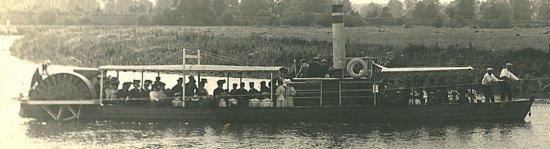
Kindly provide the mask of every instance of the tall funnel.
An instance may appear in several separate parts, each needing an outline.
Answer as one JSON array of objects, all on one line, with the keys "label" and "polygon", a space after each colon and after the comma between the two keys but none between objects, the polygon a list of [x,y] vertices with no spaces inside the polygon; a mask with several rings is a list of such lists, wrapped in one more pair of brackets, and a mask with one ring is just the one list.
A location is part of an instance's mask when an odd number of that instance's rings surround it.
[{"label": "tall funnel", "polygon": [[342,1],[340,0],[333,0],[332,9],[332,22],[333,44],[333,65],[334,71],[336,76],[340,77],[342,75],[344,67],[345,62],[343,58],[345,57],[345,50],[344,17],[344,6]]}]

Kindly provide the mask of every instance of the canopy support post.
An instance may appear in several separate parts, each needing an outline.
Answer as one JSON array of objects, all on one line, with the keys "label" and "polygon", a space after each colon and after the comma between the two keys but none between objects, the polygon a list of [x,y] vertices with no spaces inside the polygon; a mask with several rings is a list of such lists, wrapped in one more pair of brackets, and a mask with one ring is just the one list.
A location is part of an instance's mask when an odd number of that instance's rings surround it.
[{"label": "canopy support post", "polygon": [[229,77],[230,73],[228,72],[227,71],[226,76],[227,82],[226,87],[228,91],[230,91],[230,87],[229,89],[230,85]]},{"label": "canopy support post", "polygon": [[323,99],[323,81],[321,81],[320,86],[320,105],[318,106],[322,107]]},{"label": "canopy support post", "polygon": [[[272,101],[274,101],[277,99],[274,99],[273,93],[273,89],[275,82],[273,82],[273,72],[270,72],[270,78],[271,82],[270,87],[270,96]],[[276,106],[271,106],[274,107]]]},{"label": "canopy support post", "polygon": [[342,81],[338,81],[339,83],[339,105],[341,108],[342,104]]},{"label": "canopy support post", "polygon": [[103,106],[102,100],[103,102],[104,87],[104,79],[105,71],[101,71],[100,78],[100,95],[99,102],[100,106]]},{"label": "canopy support post", "polygon": [[142,69],[141,74],[141,81],[140,84],[142,90],[144,86],[144,72]]},{"label": "canopy support post", "polygon": [[[182,93],[182,102],[184,102],[185,101],[186,89],[185,90],[186,84],[185,86],[186,78],[185,72],[186,66],[186,49],[183,49],[182,56],[182,64],[183,68],[182,69],[183,81],[182,90],[183,88]],[[182,104],[182,108],[184,105],[186,104]]]},{"label": "canopy support post", "polygon": [[201,65],[201,56],[200,53],[201,55],[201,50],[197,50],[197,61],[198,65]]}]

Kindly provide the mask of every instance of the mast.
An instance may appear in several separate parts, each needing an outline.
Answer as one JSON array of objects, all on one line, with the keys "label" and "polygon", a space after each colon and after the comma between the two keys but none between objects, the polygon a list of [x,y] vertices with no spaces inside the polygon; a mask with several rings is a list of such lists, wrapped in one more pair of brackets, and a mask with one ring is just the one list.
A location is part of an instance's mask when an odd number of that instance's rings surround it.
[{"label": "mast", "polygon": [[332,50],[333,61],[334,75],[339,77],[343,77],[344,68],[345,60],[344,61],[345,54],[345,47],[344,14],[344,6],[342,1],[340,0],[333,0],[332,9],[332,22],[333,44],[333,52]]}]

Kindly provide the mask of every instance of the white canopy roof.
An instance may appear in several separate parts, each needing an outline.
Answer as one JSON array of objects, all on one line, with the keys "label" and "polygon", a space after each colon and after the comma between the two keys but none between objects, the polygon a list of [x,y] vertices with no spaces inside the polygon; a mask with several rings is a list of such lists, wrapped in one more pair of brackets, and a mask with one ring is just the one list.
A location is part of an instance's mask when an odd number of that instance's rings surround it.
[{"label": "white canopy roof", "polygon": [[411,72],[442,72],[449,71],[447,72],[460,71],[470,71],[474,70],[473,67],[469,66],[467,67],[412,67],[394,68],[390,68],[382,67],[381,70],[382,73],[392,73]]},{"label": "white canopy roof", "polygon": [[[185,71],[204,72],[276,72],[283,67],[277,66],[243,66],[221,65],[186,65]],[[99,68],[100,70],[115,71],[138,71],[161,72],[183,72],[183,65],[107,65],[105,66],[100,66]]]}]

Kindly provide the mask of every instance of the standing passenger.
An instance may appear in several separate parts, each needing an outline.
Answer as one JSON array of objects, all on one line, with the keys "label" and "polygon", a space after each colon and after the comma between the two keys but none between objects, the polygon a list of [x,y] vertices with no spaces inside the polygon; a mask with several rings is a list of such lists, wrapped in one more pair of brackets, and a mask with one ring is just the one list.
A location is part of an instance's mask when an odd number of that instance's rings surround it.
[{"label": "standing passenger", "polygon": [[296,94],[296,91],[292,84],[288,81],[286,82],[287,86],[286,90],[287,96],[286,108],[287,107],[294,107],[293,96],[297,95]]},{"label": "standing passenger", "polygon": [[322,59],[321,61],[320,68],[320,73],[321,77],[322,77],[326,78],[328,74],[330,67],[327,60],[326,59]]},{"label": "standing passenger", "polygon": [[482,87],[484,92],[485,100],[486,103],[493,103],[495,102],[494,98],[493,87],[494,84],[499,81],[494,75],[493,73],[493,69],[492,68],[488,68],[487,71],[482,80]]},{"label": "standing passenger", "polygon": [[502,78],[503,80],[500,87],[501,87],[501,95],[503,100],[507,98],[505,97],[508,97],[508,101],[512,101],[513,95],[512,90],[510,84],[511,81],[519,81],[519,77],[518,79],[510,70],[512,68],[512,64],[511,63],[507,63],[504,69],[502,69],[500,76],[501,80]]},{"label": "standing passenger", "polygon": [[31,82],[31,91],[34,87],[36,83],[36,85],[38,84],[42,81],[44,77],[48,77],[50,75],[49,72],[48,68],[51,64],[52,62],[50,60],[46,60],[46,61],[36,68],[36,69],[33,75]]},{"label": "standing passenger", "polygon": [[279,85],[275,93],[276,97],[276,107],[284,107],[284,105],[286,102],[286,86],[282,81],[278,81]]},{"label": "standing passenger", "polygon": [[312,63],[309,66],[310,69],[309,74],[310,77],[320,77],[320,59],[319,57],[315,57],[312,59]]},{"label": "standing passenger", "polygon": [[308,64],[307,64],[305,59],[301,59],[300,61],[301,65],[299,72],[296,74],[298,74],[298,78],[308,78],[309,76],[309,70],[310,68]]}]

